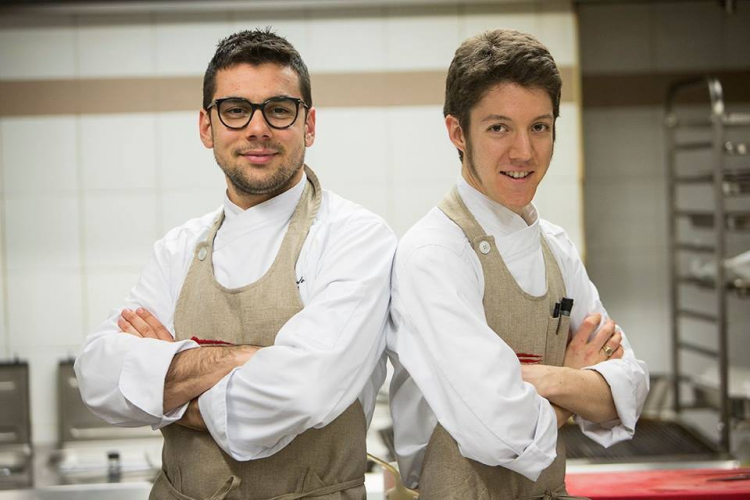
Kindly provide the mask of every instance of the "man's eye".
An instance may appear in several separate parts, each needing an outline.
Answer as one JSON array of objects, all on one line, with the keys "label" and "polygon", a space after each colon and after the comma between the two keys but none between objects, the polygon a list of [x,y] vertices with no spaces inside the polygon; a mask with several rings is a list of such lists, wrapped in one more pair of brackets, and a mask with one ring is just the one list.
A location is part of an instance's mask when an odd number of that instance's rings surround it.
[{"label": "man's eye", "polygon": [[538,123],[533,126],[533,130],[539,132],[547,131],[550,130],[550,126],[544,123]]},{"label": "man's eye", "polygon": [[228,115],[241,116],[247,114],[247,110],[245,108],[237,107],[232,107],[234,108],[229,108],[224,111],[224,113]]},{"label": "man's eye", "polygon": [[497,124],[490,126],[488,130],[494,132],[501,132],[507,130],[507,127],[503,124]]},{"label": "man's eye", "polygon": [[289,109],[285,107],[280,106],[276,106],[266,111],[276,116],[280,117],[289,115],[292,111]]}]

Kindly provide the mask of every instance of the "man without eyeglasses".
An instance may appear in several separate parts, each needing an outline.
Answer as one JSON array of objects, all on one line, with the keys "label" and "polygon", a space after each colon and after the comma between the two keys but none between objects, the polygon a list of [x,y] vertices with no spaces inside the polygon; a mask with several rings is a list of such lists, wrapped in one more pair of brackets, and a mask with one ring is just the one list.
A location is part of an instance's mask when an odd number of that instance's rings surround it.
[{"label": "man without eyeglasses", "polygon": [[223,207],[176,228],[155,244],[151,259],[121,310],[89,335],[75,366],[83,399],[96,415],[115,425],[160,427],[164,435],[163,468],[152,489],[151,499],[365,499],[364,476],[366,462],[365,433],[385,371],[383,330],[388,313],[390,265],[397,241],[382,219],[322,188],[314,172],[304,165],[305,149],[314,143],[316,118],[307,66],[289,42],[266,29],[236,33],[222,40],[205,74],[199,125],[201,142],[211,149],[228,182]]},{"label": "man without eyeglasses", "polygon": [[462,171],[453,190],[403,237],[396,254],[392,282],[391,328],[387,342],[395,369],[390,393],[397,454],[405,484],[420,489],[420,500],[565,498],[565,452],[556,430],[573,414],[584,433],[605,447],[631,437],[649,387],[646,364],[636,359],[624,334],[607,315],[575,249],[563,229],[541,218],[531,202],[552,158],[562,81],[550,52],[532,36],[509,30],[494,30],[469,39],[458,48],[448,71],[444,115],[449,138],[458,151]]}]

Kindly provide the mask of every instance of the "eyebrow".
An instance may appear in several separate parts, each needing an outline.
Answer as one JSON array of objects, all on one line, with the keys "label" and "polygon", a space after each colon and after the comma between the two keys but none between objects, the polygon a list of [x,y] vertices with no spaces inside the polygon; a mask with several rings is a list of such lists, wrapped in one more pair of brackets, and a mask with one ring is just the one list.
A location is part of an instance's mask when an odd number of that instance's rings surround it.
[{"label": "eyebrow", "polygon": [[[504,115],[491,114],[484,118],[481,122],[494,121],[508,121],[512,123],[513,119]],[[536,117],[531,121],[535,121],[543,119],[547,119],[552,120],[553,116],[550,114],[545,114]]]}]

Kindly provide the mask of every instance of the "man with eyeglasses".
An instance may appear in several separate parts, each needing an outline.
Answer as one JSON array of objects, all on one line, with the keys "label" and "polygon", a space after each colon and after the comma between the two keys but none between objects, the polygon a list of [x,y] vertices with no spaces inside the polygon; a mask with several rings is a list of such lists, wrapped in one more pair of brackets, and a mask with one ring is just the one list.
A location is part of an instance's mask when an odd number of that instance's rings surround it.
[{"label": "man with eyeglasses", "polygon": [[117,426],[152,425],[164,434],[163,466],[149,498],[274,499],[365,499],[364,476],[366,461],[365,433],[385,371],[383,328],[387,317],[391,262],[397,241],[382,219],[322,188],[315,174],[304,163],[305,149],[314,143],[316,118],[307,68],[292,44],[266,29],[236,33],[221,41],[205,75],[199,123],[201,142],[211,149],[228,182],[222,208],[174,229],[155,245],[153,256],[128,298],[124,308],[89,335],[75,365],[83,399],[96,415]]}]

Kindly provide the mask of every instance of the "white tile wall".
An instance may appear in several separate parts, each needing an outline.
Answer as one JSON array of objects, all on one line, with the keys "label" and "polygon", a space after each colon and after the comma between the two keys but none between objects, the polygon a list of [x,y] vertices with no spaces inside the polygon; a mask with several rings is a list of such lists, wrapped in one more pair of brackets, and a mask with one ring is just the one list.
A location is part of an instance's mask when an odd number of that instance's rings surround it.
[{"label": "white tile wall", "polygon": [[261,28],[272,27],[275,32],[290,41],[302,56],[309,68],[318,68],[311,65],[309,41],[311,36],[307,14],[303,12],[296,11],[288,13],[277,13],[273,15],[249,12],[237,12],[232,15],[231,32]]},{"label": "white tile wall", "polygon": [[73,192],[78,188],[76,167],[77,161],[77,128],[75,118],[67,116],[47,117],[8,117],[3,119],[1,127],[2,137],[3,186],[5,191],[11,193],[36,193]]},{"label": "white tile wall", "polygon": [[399,238],[431,209],[437,205],[452,187],[453,182],[448,180],[426,180],[419,182],[413,181],[394,185],[392,191],[394,199],[393,204],[393,210],[394,216],[388,221]]},{"label": "white tile wall", "polygon": [[610,316],[623,328],[638,358],[644,360],[652,373],[663,373],[669,370],[671,360],[668,321],[669,308],[665,306],[665,297],[669,294],[666,287],[667,279],[666,255],[658,249],[639,248],[620,251],[599,251],[590,246],[587,269],[590,277],[599,290],[601,299]]},{"label": "white tile wall", "polygon": [[393,228],[393,221],[397,219],[394,213],[393,204],[393,194],[389,183],[382,181],[339,183],[335,182],[335,178],[326,177],[321,176],[320,180],[323,187],[348,200],[360,205],[383,218]]},{"label": "white tile wall", "polygon": [[180,189],[211,189],[222,190],[226,186],[222,172],[214,160],[213,150],[205,148],[200,140],[198,126],[198,111],[190,112],[184,112],[162,113],[158,114],[156,120],[156,131],[158,156],[156,161],[157,181],[161,189],[171,190]]},{"label": "white tile wall", "polygon": [[62,18],[58,21],[58,26],[53,26],[17,28],[4,28],[0,30],[0,78],[7,80],[19,80],[53,78],[73,78],[76,74],[76,55],[75,33],[70,20]]},{"label": "white tile wall", "polygon": [[204,73],[219,41],[234,31],[227,14],[223,19],[207,19],[209,20],[176,23],[171,16],[160,15],[156,17],[155,36],[155,43],[156,49],[154,54],[156,70],[159,75],[191,75]]},{"label": "white tile wall", "polygon": [[94,21],[81,20],[77,32],[77,55],[79,62],[79,77],[89,77],[139,76],[154,75],[156,68],[154,45],[154,27],[149,16],[119,16],[115,18],[98,18]]},{"label": "white tile wall", "polygon": [[81,265],[80,260],[79,198],[71,194],[57,194],[30,196],[11,195],[6,195],[5,204],[5,218],[3,222],[7,248],[6,260],[8,270],[27,270],[68,269],[78,270]]},{"label": "white tile wall", "polygon": [[[159,239],[173,228],[181,225],[190,219],[195,218],[216,210],[222,206],[226,187],[220,190],[214,189],[187,189],[163,192],[160,197],[160,203],[157,232]],[[222,175],[217,172],[217,177]]]},{"label": "white tile wall", "polygon": [[82,294],[82,276],[78,270],[9,269],[6,277],[8,286],[8,315],[11,352],[15,352],[24,348],[44,349],[51,346],[79,345],[83,341],[84,331],[81,300]]},{"label": "white tile wall", "polygon": [[88,301],[88,315],[85,319],[84,334],[92,331],[115,312],[119,312],[119,308],[123,305],[130,290],[135,284],[140,274],[141,267],[126,268],[121,265],[116,268],[88,271],[85,284]]},{"label": "white tile wall", "polygon": [[93,189],[128,189],[153,190],[156,184],[155,164],[156,140],[156,118],[154,113],[138,113],[136,114],[98,115],[85,115],[80,118],[81,130],[81,163],[83,179],[83,187],[88,190]]},{"label": "white tile wall", "polygon": [[124,266],[144,267],[147,263],[153,243],[159,235],[157,231],[157,221],[154,215],[157,211],[157,199],[155,193],[115,193],[95,193],[87,194],[84,199],[85,248],[86,266],[94,268]]},{"label": "white tile wall", "polygon": [[540,14],[538,18],[539,40],[548,47],[558,65],[573,66],[578,65],[578,33],[575,15],[572,5],[560,2],[554,3],[544,3],[540,3]]},{"label": "white tile wall", "polygon": [[618,179],[588,180],[586,184],[587,193],[586,200],[586,225],[591,228],[587,232],[587,239],[591,252],[595,249],[609,251],[619,248],[633,249],[648,246],[666,245],[665,226],[658,225],[662,218],[656,219],[655,214],[664,212],[666,208],[663,194],[665,190],[664,183],[645,178],[622,177]]},{"label": "white tile wall", "polygon": [[582,221],[582,193],[579,181],[573,178],[547,178],[542,181],[537,190],[534,202],[542,218],[562,227],[581,254],[585,254],[585,246]]},{"label": "white tile wall", "polygon": [[500,28],[511,29],[539,36],[540,20],[537,5],[529,2],[504,4],[496,9],[483,5],[472,6],[468,4],[464,9],[464,14],[462,18],[462,40],[487,30]]},{"label": "white tile wall", "polygon": [[586,179],[613,179],[622,177],[665,178],[665,166],[664,132],[661,125],[662,113],[660,109],[653,107],[636,107],[620,108],[588,108],[584,114]]},{"label": "white tile wall", "polygon": [[4,359],[9,356],[8,347],[8,333],[5,301],[6,297],[5,292],[5,288],[6,280],[4,271],[0,270],[0,359]]},{"label": "white tile wall", "polygon": [[556,122],[556,136],[552,161],[546,175],[547,179],[567,179],[573,181],[579,181],[583,175],[581,161],[581,122],[578,104],[572,103],[561,103],[560,110],[560,116]]},{"label": "white tile wall", "polygon": [[369,14],[354,18],[341,16],[329,17],[329,13],[313,12],[310,16],[310,21],[308,25],[308,49],[304,54],[306,64],[316,72],[341,72],[381,71],[386,69],[385,44],[385,20],[382,14],[382,9],[373,9]]},{"label": "white tile wall", "polygon": [[2,210],[1,205],[2,198],[2,194],[5,190],[5,179],[4,164],[5,160],[3,138],[4,135],[3,130],[5,119],[0,117],[0,210]]},{"label": "white tile wall", "polygon": [[[8,334],[6,310],[6,292],[5,288],[7,282],[5,278],[5,251],[4,226],[0,228],[0,360],[8,356]],[[4,196],[0,189],[0,221],[4,221]],[[0,171],[2,168],[2,163],[0,163]]]},{"label": "white tile wall", "polygon": [[388,9],[385,30],[387,68],[391,70],[447,69],[452,59],[454,52],[462,40],[460,33],[460,19],[458,15],[458,7],[450,7],[430,9],[437,12],[427,15],[405,15],[403,9],[394,8]]},{"label": "white tile wall", "polygon": [[387,110],[383,108],[320,108],[317,113],[315,143],[306,151],[306,163],[326,181],[325,187],[335,190],[350,183],[365,182],[386,182],[389,178],[390,167],[389,162],[389,131],[387,127]]},{"label": "white tile wall", "polygon": [[449,139],[442,112],[442,106],[420,106],[418,107],[395,107],[387,110],[386,129],[389,135],[390,160],[393,165],[393,180],[394,184],[440,181],[453,182],[460,173],[461,165],[455,148]]}]

